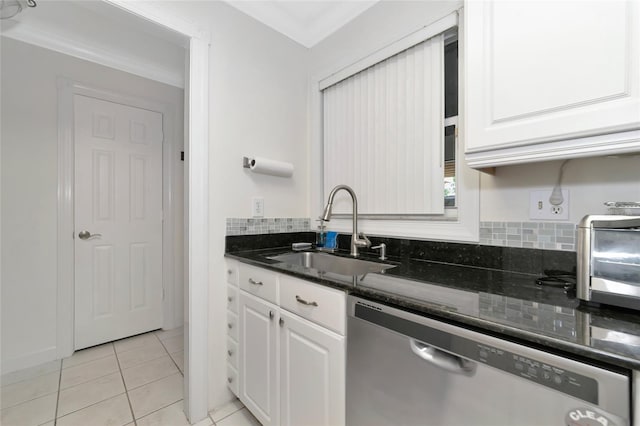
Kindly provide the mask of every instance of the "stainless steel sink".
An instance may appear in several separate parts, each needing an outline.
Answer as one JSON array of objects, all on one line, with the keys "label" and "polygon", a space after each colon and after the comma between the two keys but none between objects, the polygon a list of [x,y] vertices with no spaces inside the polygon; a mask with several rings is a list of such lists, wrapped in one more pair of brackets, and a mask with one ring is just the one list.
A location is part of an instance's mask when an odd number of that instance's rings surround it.
[{"label": "stainless steel sink", "polygon": [[356,259],[341,257],[324,253],[310,252],[300,252],[296,253],[290,253],[269,257],[268,258],[274,260],[293,265],[299,265],[308,268],[312,268],[320,271],[329,272],[342,275],[360,275],[368,273],[372,273],[381,272],[387,269],[395,267],[395,265],[379,263]]}]

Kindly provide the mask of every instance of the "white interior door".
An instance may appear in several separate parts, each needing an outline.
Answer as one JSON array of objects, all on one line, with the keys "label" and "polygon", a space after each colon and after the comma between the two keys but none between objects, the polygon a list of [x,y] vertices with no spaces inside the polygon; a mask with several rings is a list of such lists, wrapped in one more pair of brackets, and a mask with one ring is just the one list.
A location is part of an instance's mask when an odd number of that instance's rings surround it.
[{"label": "white interior door", "polygon": [[75,182],[75,350],[159,328],[162,324],[162,147],[163,138],[161,113],[79,95],[74,95]]}]

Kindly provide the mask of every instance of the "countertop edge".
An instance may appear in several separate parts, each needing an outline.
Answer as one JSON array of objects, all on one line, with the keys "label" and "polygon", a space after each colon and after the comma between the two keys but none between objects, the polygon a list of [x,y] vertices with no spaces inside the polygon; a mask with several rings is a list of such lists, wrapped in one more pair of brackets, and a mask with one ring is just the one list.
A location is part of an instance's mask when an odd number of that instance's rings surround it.
[{"label": "countertop edge", "polygon": [[[484,319],[476,318],[447,309],[440,304],[420,303],[415,300],[391,293],[359,287],[354,288],[333,280],[319,278],[277,268],[268,263],[245,257],[241,254],[231,252],[224,254],[226,258],[236,260],[246,264],[263,268],[282,274],[305,280],[332,288],[342,290],[351,295],[365,297],[402,309],[408,309],[418,312],[434,319],[444,321],[456,326],[490,334],[520,343],[525,342],[541,348],[547,347],[564,353],[619,367],[640,371],[640,361],[605,351],[524,330]],[[402,299],[402,304],[395,303],[391,298]]]}]

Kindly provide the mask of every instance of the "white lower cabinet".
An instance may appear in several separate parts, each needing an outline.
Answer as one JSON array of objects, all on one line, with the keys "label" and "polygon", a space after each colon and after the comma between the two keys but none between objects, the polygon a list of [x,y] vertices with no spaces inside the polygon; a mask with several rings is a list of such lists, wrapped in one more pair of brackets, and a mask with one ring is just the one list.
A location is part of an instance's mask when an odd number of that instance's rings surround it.
[{"label": "white lower cabinet", "polygon": [[238,367],[238,353],[237,349],[238,345],[239,331],[238,311],[239,307],[238,300],[238,266],[236,262],[228,259],[227,262],[227,319],[227,385],[233,394],[238,396],[239,392]]},{"label": "white lower cabinet", "polygon": [[280,325],[280,424],[289,426],[310,425],[343,425],[345,420],[345,338],[333,332],[287,312],[281,310]]},{"label": "white lower cabinet", "polygon": [[249,294],[241,289],[240,300],[240,340],[239,344],[240,356],[239,374],[240,378],[239,398],[258,420],[265,426],[278,424],[279,399],[278,360],[278,308],[270,303]]},{"label": "white lower cabinet", "polygon": [[[294,298],[300,305],[302,317],[287,310],[298,306],[284,304],[280,307],[278,297],[275,304],[241,288],[239,292],[239,327],[238,356],[239,398],[251,412],[263,425],[312,426],[340,426],[345,424],[346,340],[341,322],[331,330],[315,318],[324,319],[330,316],[345,316],[346,293],[301,280],[296,280]],[[278,285],[294,284],[286,276],[277,276],[275,295],[279,294]],[[244,265],[239,264],[241,277]]]}]

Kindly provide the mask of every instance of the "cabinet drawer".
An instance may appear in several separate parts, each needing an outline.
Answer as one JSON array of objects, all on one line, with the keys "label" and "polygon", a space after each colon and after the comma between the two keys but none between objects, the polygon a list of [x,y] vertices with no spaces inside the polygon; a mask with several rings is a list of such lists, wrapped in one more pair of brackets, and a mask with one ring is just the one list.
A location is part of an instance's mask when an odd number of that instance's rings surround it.
[{"label": "cabinet drawer", "polygon": [[239,336],[239,329],[238,316],[231,312],[227,311],[227,330],[228,336],[237,341]]},{"label": "cabinet drawer", "polygon": [[250,293],[275,304],[278,304],[278,276],[276,273],[263,269],[241,264],[239,268],[240,288]]},{"label": "cabinet drawer", "polygon": [[346,298],[344,292],[284,275],[280,277],[281,307],[300,316],[326,327],[342,335],[345,335],[346,305]]},{"label": "cabinet drawer", "polygon": [[238,313],[238,288],[230,285],[228,286],[227,287],[227,309],[234,313]]},{"label": "cabinet drawer", "polygon": [[238,262],[230,260],[227,260],[226,263],[227,268],[226,273],[227,280],[228,284],[230,284],[236,286],[238,285]]},{"label": "cabinet drawer", "polygon": [[227,385],[233,394],[234,393],[238,398],[239,394],[239,387],[238,371],[229,364],[227,364]]},{"label": "cabinet drawer", "polygon": [[238,368],[238,345],[233,339],[229,338],[227,338],[227,359],[228,363],[232,365],[233,367]]}]

